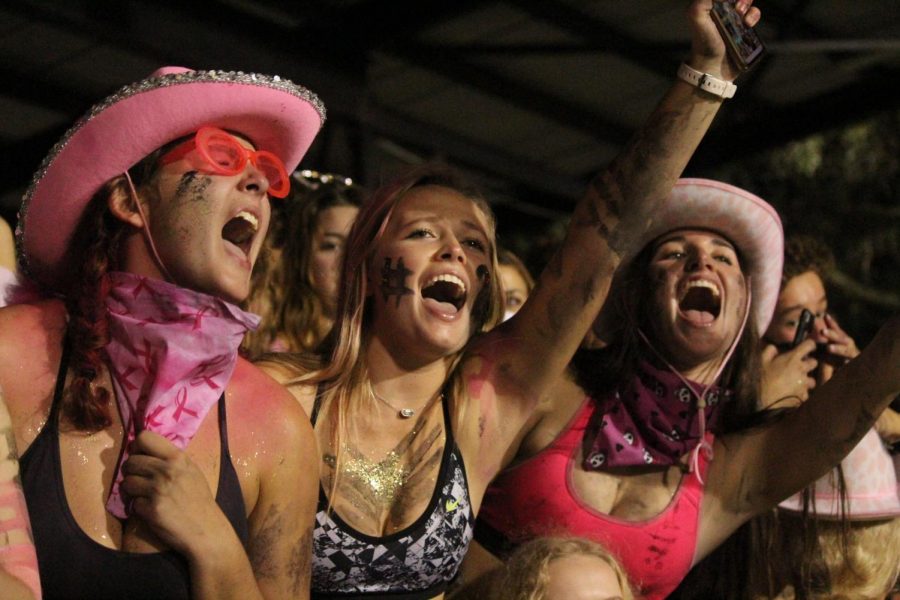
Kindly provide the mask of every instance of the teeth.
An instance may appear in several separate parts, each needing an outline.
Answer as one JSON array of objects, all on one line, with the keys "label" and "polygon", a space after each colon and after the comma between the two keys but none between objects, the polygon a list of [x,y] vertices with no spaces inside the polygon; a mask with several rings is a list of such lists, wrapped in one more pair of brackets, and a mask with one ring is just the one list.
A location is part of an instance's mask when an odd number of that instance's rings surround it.
[{"label": "teeth", "polygon": [[466,291],[466,287],[463,281],[458,277],[454,275],[450,274],[443,274],[435,277],[428,281],[426,287],[440,281],[452,283],[460,287],[464,293]]},{"label": "teeth", "polygon": [[241,210],[236,216],[236,218],[241,218],[248,222],[251,225],[254,232],[258,231],[259,223],[258,218],[253,214],[245,210]]},{"label": "teeth", "polygon": [[698,287],[707,289],[711,290],[714,296],[716,297],[720,296],[718,288],[711,282],[706,280],[701,279],[688,282],[685,287],[683,293],[683,297],[689,289]]}]

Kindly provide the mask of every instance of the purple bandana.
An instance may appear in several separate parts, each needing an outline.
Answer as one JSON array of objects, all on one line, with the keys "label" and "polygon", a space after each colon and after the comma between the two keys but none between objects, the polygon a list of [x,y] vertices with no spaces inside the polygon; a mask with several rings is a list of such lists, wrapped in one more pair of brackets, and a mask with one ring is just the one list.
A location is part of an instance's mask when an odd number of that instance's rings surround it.
[{"label": "purple bandana", "polygon": [[106,347],[112,381],[120,413],[127,433],[113,486],[107,502],[107,510],[121,519],[128,515],[119,488],[122,478],[121,465],[129,456],[128,448],[138,432],[146,429],[164,436],[182,450],[188,445],[208,412],[222,394],[235,368],[238,347],[246,331],[257,328],[259,317],[215,297],[182,288],[169,283],[128,273],[109,273],[111,288],[106,301],[109,321],[110,341]]},{"label": "purple bandana", "polygon": [[[583,466],[584,470],[597,470],[612,467],[636,466],[649,464],[666,465],[676,464],[700,443],[702,435],[696,400],[703,391],[703,385],[688,381],[695,392],[690,391],[683,380],[669,370],[660,370],[641,360],[636,377],[630,382],[624,383],[603,398],[597,399],[599,421],[591,431],[595,436],[585,457]],[[705,409],[706,429],[715,431],[718,418],[720,401],[727,401],[733,392],[711,385],[706,393],[707,405]]]}]

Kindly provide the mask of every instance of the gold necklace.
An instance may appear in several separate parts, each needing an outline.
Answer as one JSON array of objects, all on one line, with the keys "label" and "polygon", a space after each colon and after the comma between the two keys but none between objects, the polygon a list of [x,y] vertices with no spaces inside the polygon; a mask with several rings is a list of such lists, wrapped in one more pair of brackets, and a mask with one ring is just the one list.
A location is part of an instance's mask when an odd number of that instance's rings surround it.
[{"label": "gold necklace", "polygon": [[[405,407],[399,409],[388,401],[375,392],[374,388],[370,380],[368,383],[368,388],[373,398],[379,401],[393,410],[397,412],[398,416],[403,419],[408,419],[416,415],[416,409]],[[436,397],[443,398],[443,394],[439,390],[435,395],[430,398],[422,408],[423,409],[427,408]]]}]

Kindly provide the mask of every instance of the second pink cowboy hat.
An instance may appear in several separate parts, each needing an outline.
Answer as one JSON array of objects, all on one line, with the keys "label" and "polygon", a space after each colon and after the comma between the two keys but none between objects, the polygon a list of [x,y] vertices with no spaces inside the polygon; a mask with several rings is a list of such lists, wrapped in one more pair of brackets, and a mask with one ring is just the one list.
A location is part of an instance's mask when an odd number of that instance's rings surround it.
[{"label": "second pink cowboy hat", "polygon": [[72,127],[52,149],[36,173],[23,199],[17,231],[17,243],[21,266],[28,276],[46,289],[58,291],[77,257],[67,256],[74,231],[88,202],[107,180],[123,173],[159,147],[207,125],[242,133],[260,150],[270,151],[282,159],[289,174],[296,168],[325,120],[325,107],[313,92],[280,77],[241,72],[195,71],[180,67],[163,67],[145,79],[126,86],[96,105]]},{"label": "second pink cowboy hat", "polygon": [[[875,429],[870,429],[858,444],[841,462],[846,489],[846,513],[849,520],[874,520],[900,517],[900,485],[897,480],[900,469],[900,459],[889,454]],[[841,498],[835,470],[831,471],[813,484],[810,511],[827,520],[836,520],[841,518]],[[796,494],[779,504],[779,508],[792,512],[803,512],[803,494]]]}]

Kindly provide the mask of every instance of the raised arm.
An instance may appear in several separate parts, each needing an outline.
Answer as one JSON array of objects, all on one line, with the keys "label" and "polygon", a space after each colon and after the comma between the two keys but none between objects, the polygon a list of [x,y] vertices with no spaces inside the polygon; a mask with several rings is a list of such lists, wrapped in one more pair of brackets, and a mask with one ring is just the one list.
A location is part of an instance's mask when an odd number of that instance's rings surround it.
[{"label": "raised arm", "polygon": [[[512,319],[487,336],[473,352],[484,361],[471,376],[502,377],[497,394],[510,397],[498,403],[497,413],[506,424],[519,424],[541,394],[562,373],[607,297],[612,278],[623,256],[637,249],[632,247],[639,236],[652,222],[655,209],[667,196],[705,133],[722,103],[722,99],[677,79],[644,125],[611,164],[596,176],[576,208],[563,245],[545,270],[525,305]],[[726,57],[724,44],[710,16],[712,0],[694,0],[687,11],[693,36],[689,67],[721,79],[733,80],[737,74]],[[753,25],[759,18],[759,11],[744,4],[746,22]]]},{"label": "raised arm", "polygon": [[836,372],[830,381],[811,391],[808,402],[768,426],[727,436],[716,448],[716,457],[709,470],[708,489],[717,500],[713,510],[721,511],[721,518],[709,520],[716,531],[709,534],[724,537],[745,520],[768,509],[822,476],[852,450],[900,390],[900,315],[895,315],[883,326],[869,346],[856,358]]},{"label": "raised arm", "polygon": [[41,593],[36,552],[34,547],[26,505],[19,477],[18,457],[11,419],[0,387],[0,590],[4,590],[0,596],[5,599],[16,599],[41,598]]}]

